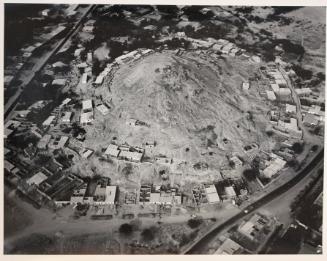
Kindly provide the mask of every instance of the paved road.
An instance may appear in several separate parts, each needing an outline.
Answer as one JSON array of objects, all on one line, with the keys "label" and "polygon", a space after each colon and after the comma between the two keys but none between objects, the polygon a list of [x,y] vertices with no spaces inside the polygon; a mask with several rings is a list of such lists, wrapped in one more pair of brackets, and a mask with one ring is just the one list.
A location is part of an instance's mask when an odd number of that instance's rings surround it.
[{"label": "paved road", "polygon": [[294,178],[282,185],[247,207],[248,214],[242,212],[238,214],[218,225],[211,230],[199,240],[193,244],[188,248],[181,252],[181,254],[206,254],[207,247],[212,241],[216,239],[216,236],[226,229],[228,227],[235,224],[248,215],[269,203],[277,197],[281,196],[283,193],[287,192],[305,177],[308,175],[310,176],[315,173],[317,165],[323,165],[324,155],[324,150],[322,149],[313,160],[300,171]]}]

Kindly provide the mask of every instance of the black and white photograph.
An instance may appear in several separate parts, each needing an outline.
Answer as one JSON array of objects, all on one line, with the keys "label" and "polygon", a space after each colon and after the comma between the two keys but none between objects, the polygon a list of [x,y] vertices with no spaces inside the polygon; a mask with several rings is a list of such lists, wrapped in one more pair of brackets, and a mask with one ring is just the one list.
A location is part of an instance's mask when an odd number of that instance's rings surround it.
[{"label": "black and white photograph", "polygon": [[320,6],[270,5],[219,5],[186,4],[182,5],[146,4],[87,3],[25,3],[3,2],[3,193],[3,252],[4,256],[23,255],[142,255],[258,255],[288,254],[323,256],[323,196],[326,63],[326,7],[323,0]]}]

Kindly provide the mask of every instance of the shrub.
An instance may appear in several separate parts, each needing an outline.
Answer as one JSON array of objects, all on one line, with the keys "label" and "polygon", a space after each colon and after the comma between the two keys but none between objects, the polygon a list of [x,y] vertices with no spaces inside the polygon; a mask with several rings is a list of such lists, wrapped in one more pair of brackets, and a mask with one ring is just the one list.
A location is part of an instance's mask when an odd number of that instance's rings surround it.
[{"label": "shrub", "polygon": [[119,229],[119,231],[121,234],[128,235],[132,234],[133,230],[132,226],[129,224],[125,223],[121,225]]},{"label": "shrub", "polygon": [[192,219],[188,220],[188,225],[189,227],[194,229],[195,228],[202,224],[203,220],[198,218],[194,219]]}]

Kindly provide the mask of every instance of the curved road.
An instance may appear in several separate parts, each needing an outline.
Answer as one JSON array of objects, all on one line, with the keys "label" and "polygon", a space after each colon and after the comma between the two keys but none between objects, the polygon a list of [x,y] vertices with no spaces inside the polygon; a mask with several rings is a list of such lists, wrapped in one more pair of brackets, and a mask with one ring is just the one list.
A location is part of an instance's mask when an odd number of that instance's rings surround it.
[{"label": "curved road", "polygon": [[244,212],[245,208],[241,213],[235,215],[221,224],[218,225],[211,230],[199,240],[192,245],[187,249],[181,252],[181,254],[206,254],[202,252],[211,241],[214,240],[218,233],[219,233],[227,227],[235,223],[256,210],[261,207],[269,203],[277,197],[288,190],[294,186],[299,182],[306,176],[311,174],[317,165],[323,164],[324,156],[324,149],[322,149],[312,161],[307,165],[292,179],[276,189],[264,196],[260,199],[247,207],[248,212],[246,213]]}]

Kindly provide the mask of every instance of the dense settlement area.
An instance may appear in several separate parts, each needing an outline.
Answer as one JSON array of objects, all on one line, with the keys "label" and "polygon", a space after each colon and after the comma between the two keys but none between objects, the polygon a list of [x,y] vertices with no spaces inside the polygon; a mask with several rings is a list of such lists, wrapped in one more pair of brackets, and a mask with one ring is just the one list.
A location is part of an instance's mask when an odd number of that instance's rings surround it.
[{"label": "dense settlement area", "polygon": [[[281,45],[276,46],[277,54],[274,61],[266,62],[259,53],[250,52],[227,39],[210,37],[199,39],[189,37],[185,31],[177,31],[162,35],[156,48],[138,48],[126,51],[114,59],[110,58],[110,47],[105,43],[94,49],[89,43],[94,37],[97,21],[91,17],[83,23],[77,34],[55,54],[38,74],[39,88],[50,90],[55,96],[51,99],[40,99],[25,107],[24,103],[18,104],[13,116],[5,123],[5,181],[15,187],[36,207],[45,207],[58,211],[69,206],[75,218],[87,216],[94,220],[101,219],[157,217],[191,214],[196,219],[196,215],[204,215],[219,206],[221,212],[232,206],[243,206],[251,196],[262,191],[267,187],[274,186],[274,181],[301,167],[301,162],[305,160],[305,153],[317,146],[322,141],[325,113],[323,96],[309,87],[298,87],[299,78],[290,64],[282,59],[283,49]],[[157,69],[152,61],[164,57],[174,57],[171,59],[198,63],[198,68],[208,66],[204,61],[214,66],[223,60],[232,63],[246,64],[254,70],[251,77],[240,77],[235,88],[244,98],[253,95],[266,107],[264,116],[250,111],[245,112],[245,121],[252,121],[257,117],[263,121],[257,136],[266,137],[253,143],[251,137],[248,144],[231,140],[237,136],[223,137],[218,141],[216,131],[221,127],[203,124],[205,144],[198,155],[187,156],[193,151],[192,139],[181,147],[182,153],[168,152],[169,147],[161,137],[156,140],[159,122],[152,122],[149,118],[116,110],[123,98],[115,96],[118,86],[116,76],[121,82],[127,68],[131,70],[123,84],[131,86],[137,82],[133,70],[151,68],[157,72],[142,71],[137,73],[145,74],[172,73],[173,65]],[[258,253],[280,224],[271,215],[256,213],[220,238],[220,244],[214,254]],[[13,69],[5,68],[5,90],[10,88],[10,83],[14,80],[15,74],[42,45],[41,39],[21,49],[20,60]],[[46,41],[59,34],[66,27],[62,25],[42,36]],[[174,49],[166,42],[173,40],[189,44]],[[77,6],[69,6],[67,16],[75,15]],[[110,136],[100,134],[117,125],[118,131],[111,131]],[[48,16],[51,9],[41,11],[41,19]],[[210,163],[215,156],[220,165],[212,167]],[[194,89],[191,95],[197,96],[203,91]],[[124,37],[116,37],[116,41],[125,41]],[[224,154],[215,152],[222,147]],[[134,18],[126,11],[126,17]],[[255,131],[249,135],[256,135]]]}]

